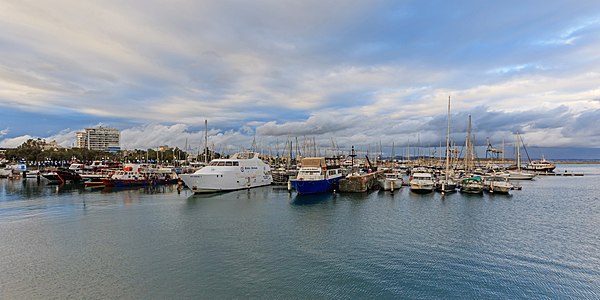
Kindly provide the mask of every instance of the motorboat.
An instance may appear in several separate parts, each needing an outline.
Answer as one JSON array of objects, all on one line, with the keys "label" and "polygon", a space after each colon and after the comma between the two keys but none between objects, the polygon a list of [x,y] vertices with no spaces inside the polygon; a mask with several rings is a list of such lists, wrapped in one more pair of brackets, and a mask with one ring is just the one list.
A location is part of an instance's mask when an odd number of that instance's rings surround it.
[{"label": "motorboat", "polygon": [[403,182],[402,173],[401,173],[397,171],[393,171],[389,172],[383,173],[383,177],[379,178],[378,181],[379,184],[383,190],[389,190],[393,191],[402,188]]},{"label": "motorboat", "polygon": [[434,190],[435,183],[433,177],[431,173],[420,172],[416,172],[411,175],[409,183],[411,192],[420,193],[428,193]]},{"label": "motorboat", "polygon": [[462,180],[460,188],[460,191],[464,193],[476,194],[480,194],[483,193],[484,188],[483,181],[481,177],[482,176],[474,176],[472,177],[466,178]]},{"label": "motorboat", "polygon": [[233,155],[227,159],[214,159],[206,166],[191,174],[180,174],[179,177],[192,192],[197,193],[206,193],[224,191],[229,191],[252,188],[271,184],[273,180],[270,166],[259,158],[259,153],[253,152],[241,152]]},{"label": "motorboat", "polygon": [[484,180],[484,187],[485,191],[487,191],[491,193],[501,193],[505,194],[507,193],[514,188],[514,185],[505,177],[493,175],[493,176],[486,177]]}]

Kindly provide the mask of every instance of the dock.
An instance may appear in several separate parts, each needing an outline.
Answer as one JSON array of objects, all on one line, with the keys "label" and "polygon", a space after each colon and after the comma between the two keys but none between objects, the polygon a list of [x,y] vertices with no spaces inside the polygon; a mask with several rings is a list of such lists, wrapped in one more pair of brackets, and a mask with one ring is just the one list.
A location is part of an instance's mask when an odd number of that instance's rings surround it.
[{"label": "dock", "polygon": [[573,173],[565,172],[563,173],[559,172],[555,173],[551,172],[545,172],[543,173],[536,173],[537,175],[544,176],[584,176],[584,174],[582,173]]},{"label": "dock", "polygon": [[365,192],[378,186],[377,177],[382,174],[382,171],[378,171],[370,173],[358,175],[352,175],[345,178],[339,181],[339,191],[341,192],[358,193]]}]

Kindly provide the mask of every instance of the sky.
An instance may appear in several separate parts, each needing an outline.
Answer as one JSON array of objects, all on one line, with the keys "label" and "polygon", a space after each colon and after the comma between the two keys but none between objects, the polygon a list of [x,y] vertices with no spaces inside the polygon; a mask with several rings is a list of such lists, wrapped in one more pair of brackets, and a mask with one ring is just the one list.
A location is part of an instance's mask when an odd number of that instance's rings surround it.
[{"label": "sky", "polygon": [[468,116],[472,115],[472,131],[477,144],[509,147],[518,132],[532,152],[560,153],[561,158],[600,157],[600,1],[469,1],[327,0],[185,1],[110,0],[96,1],[0,0],[0,147],[16,147],[29,138],[55,140],[64,146],[74,146],[75,133],[87,127],[104,126],[121,129],[121,149],[152,148],[163,146],[197,148],[204,142],[204,120],[208,120],[209,145],[226,152],[250,147],[253,141],[270,150],[281,149],[287,140],[314,140],[323,148],[377,147],[436,146],[445,144],[449,96],[451,100],[450,120],[452,142],[463,146],[468,128]]}]

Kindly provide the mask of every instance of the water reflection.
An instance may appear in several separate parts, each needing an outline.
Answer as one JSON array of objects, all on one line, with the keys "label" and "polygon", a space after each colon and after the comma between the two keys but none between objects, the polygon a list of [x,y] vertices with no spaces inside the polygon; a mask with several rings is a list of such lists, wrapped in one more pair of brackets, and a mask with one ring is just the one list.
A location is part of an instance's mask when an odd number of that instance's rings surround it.
[{"label": "water reflection", "polygon": [[334,199],[335,195],[337,194],[329,193],[322,193],[318,194],[310,194],[306,195],[302,194],[297,194],[293,197],[292,204],[295,205],[312,205],[320,203]]}]

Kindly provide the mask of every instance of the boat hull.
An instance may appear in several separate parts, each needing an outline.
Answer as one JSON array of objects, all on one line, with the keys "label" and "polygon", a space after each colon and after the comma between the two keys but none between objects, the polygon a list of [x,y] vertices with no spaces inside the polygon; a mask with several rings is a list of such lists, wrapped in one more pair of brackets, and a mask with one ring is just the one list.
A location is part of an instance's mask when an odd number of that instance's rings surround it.
[{"label": "boat hull", "polygon": [[460,190],[462,193],[477,194],[482,194],[483,192],[483,187],[481,186],[462,186]]},{"label": "boat hull", "polygon": [[330,192],[334,190],[339,190],[339,181],[342,177],[337,177],[335,178],[326,179],[320,180],[299,180],[295,179],[290,181],[295,190],[300,194],[312,194]]},{"label": "boat hull", "polygon": [[457,184],[453,182],[446,183],[444,182],[439,182],[441,183],[437,183],[435,189],[440,192],[447,192],[445,193],[452,192],[456,192]]},{"label": "boat hull", "polygon": [[75,182],[82,182],[83,178],[76,172],[72,170],[60,168],[59,169],[55,171],[62,182],[68,182],[66,181]]},{"label": "boat hull", "polygon": [[176,180],[170,179],[160,179],[156,180],[142,179],[103,179],[102,181],[105,186],[116,187],[124,187],[141,186],[160,185],[176,183]]},{"label": "boat hull", "polygon": [[403,180],[399,178],[395,179],[386,178],[384,179],[378,181],[378,182],[382,189],[387,191],[388,190],[396,190],[401,189],[403,184]]},{"label": "boat hull", "polygon": [[197,194],[239,190],[252,188],[269,185],[273,182],[272,175],[262,175],[253,174],[248,176],[223,173],[224,174],[211,173],[209,174],[181,174],[180,178],[191,191]]}]

